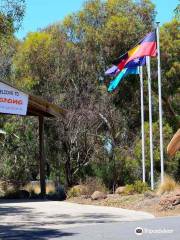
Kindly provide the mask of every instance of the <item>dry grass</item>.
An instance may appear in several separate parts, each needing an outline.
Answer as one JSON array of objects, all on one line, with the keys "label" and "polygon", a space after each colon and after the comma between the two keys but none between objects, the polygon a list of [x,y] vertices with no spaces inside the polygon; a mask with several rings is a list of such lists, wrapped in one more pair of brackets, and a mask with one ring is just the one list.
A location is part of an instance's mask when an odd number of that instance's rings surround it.
[{"label": "dry grass", "polygon": [[0,181],[0,191],[2,195],[6,193],[7,192],[11,191],[15,191],[19,188],[18,187],[7,181]]},{"label": "dry grass", "polygon": [[174,191],[178,188],[178,185],[173,178],[167,175],[164,178],[164,183],[161,184],[161,183],[158,185],[157,190],[157,194],[160,195],[165,194],[163,193],[168,193]]},{"label": "dry grass", "polygon": [[[41,190],[40,189],[40,183],[38,182],[31,182],[27,184],[24,188],[26,190],[31,193],[39,194]],[[51,193],[54,193],[55,191],[55,186],[53,182],[47,182],[46,185],[46,192],[47,194]]]},{"label": "dry grass", "polygon": [[68,190],[67,194],[68,198],[76,197],[80,197],[82,195],[86,195],[87,191],[87,190],[86,186],[82,185],[76,185],[74,186]]},{"label": "dry grass", "polygon": [[86,195],[88,196],[92,195],[95,191],[99,191],[105,193],[107,192],[107,190],[105,186],[102,182],[102,181],[96,178],[93,178],[89,177],[83,182],[78,185],[76,185],[69,189],[67,194],[68,196],[68,198],[79,197],[82,195]]},{"label": "dry grass", "polygon": [[100,179],[96,178],[89,177],[83,182],[83,186],[84,185],[86,189],[86,193],[84,194],[88,195],[92,195],[95,191],[101,191],[99,192],[107,193],[108,190],[107,189],[105,186],[105,185]]},{"label": "dry grass", "polygon": [[71,202],[82,204],[91,205],[95,205],[102,206],[122,208],[134,210],[139,211],[143,211],[151,213],[155,216],[157,217],[166,216],[180,216],[180,205],[177,205],[174,209],[162,210],[159,205],[159,200],[160,202],[161,197],[154,194],[154,198],[145,197],[145,195],[143,194],[137,194],[125,196],[120,195],[116,194],[115,195],[111,194],[109,194],[107,199],[99,200],[94,201],[89,198],[77,197],[69,199],[68,201]]},{"label": "dry grass", "polygon": [[[27,184],[22,188],[19,189],[23,189],[29,192],[29,193],[40,194],[41,190],[40,189],[40,183],[37,181],[32,182],[34,181],[32,181]],[[0,195],[4,195],[7,192],[16,191],[17,189],[13,185],[9,183],[4,181],[0,181]],[[56,191],[55,184],[53,182],[49,181],[47,182],[46,183],[46,192],[47,194],[51,193],[55,193]]]}]

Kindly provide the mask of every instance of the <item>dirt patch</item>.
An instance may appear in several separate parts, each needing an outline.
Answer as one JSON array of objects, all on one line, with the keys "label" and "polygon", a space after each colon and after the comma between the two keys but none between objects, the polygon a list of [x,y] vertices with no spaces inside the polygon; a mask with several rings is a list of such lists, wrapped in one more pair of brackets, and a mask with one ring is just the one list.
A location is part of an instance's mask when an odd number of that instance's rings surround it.
[{"label": "dirt patch", "polygon": [[122,196],[118,194],[109,194],[106,199],[96,200],[92,200],[91,198],[87,198],[86,196],[77,197],[69,199],[67,201],[76,203],[92,205],[106,206],[113,207],[122,208],[140,211],[143,211],[151,213],[155,216],[159,217],[164,216],[171,216],[180,215],[180,204],[169,208],[164,209],[159,203],[160,203],[162,196],[155,195],[137,194],[125,196]]}]

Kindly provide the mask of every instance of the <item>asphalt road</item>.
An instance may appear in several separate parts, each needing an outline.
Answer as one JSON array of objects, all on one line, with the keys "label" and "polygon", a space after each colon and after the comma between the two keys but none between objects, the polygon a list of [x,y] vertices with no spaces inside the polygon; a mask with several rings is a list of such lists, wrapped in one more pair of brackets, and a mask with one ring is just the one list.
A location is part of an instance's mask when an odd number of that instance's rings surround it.
[{"label": "asphalt road", "polygon": [[[99,206],[85,205],[76,204],[65,202],[52,202],[48,201],[34,202],[12,202],[0,202],[0,239],[15,240],[42,240],[51,239],[89,240],[87,239],[96,240],[131,240],[135,239],[152,240],[170,239],[175,240],[180,240],[180,217],[172,217],[155,219],[151,214],[123,209]],[[134,230],[138,227],[142,227],[143,231],[142,235],[136,235]]]},{"label": "asphalt road", "polygon": [[[90,226],[69,229],[64,232],[64,234],[71,233],[71,237],[63,236],[60,240],[69,240],[67,239],[74,240],[180,240],[180,216],[178,217],[170,217],[160,218],[148,220],[130,222],[108,223]],[[140,236],[135,233],[135,228],[139,228],[143,229],[143,232]],[[55,237],[51,239],[56,239]]]}]

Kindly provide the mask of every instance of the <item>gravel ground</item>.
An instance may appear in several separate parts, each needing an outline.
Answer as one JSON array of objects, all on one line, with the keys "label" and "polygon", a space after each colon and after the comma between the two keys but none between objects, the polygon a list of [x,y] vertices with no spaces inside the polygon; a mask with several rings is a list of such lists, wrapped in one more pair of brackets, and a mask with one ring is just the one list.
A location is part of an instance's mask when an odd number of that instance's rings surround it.
[{"label": "gravel ground", "polygon": [[108,206],[112,207],[129,209],[139,211],[143,211],[148,212],[152,214],[157,217],[170,216],[180,216],[180,204],[171,208],[163,209],[159,204],[160,198],[161,197],[156,195],[148,197],[144,196],[144,194],[137,194],[126,196],[121,196],[118,194],[110,194],[109,193],[108,198],[101,200],[91,200],[90,198],[78,197],[69,199],[66,201],[76,203],[103,206]]}]

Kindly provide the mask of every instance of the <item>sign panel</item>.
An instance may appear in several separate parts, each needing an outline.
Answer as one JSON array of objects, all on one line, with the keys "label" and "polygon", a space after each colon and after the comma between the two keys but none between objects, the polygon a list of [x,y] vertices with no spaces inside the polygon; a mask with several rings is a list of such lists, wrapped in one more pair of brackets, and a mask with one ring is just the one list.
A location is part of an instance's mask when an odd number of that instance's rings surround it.
[{"label": "sign panel", "polygon": [[3,113],[21,115],[26,115],[27,113],[28,99],[28,95],[4,83],[0,82],[0,112]]}]

